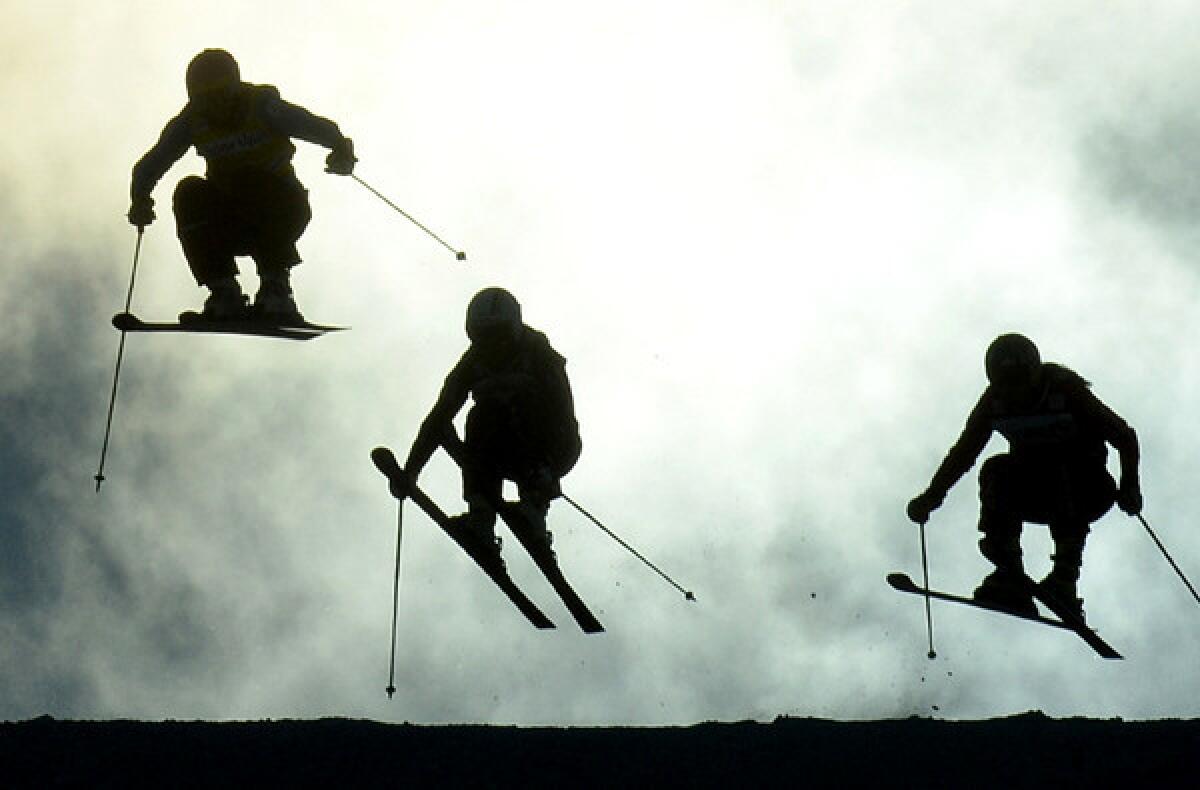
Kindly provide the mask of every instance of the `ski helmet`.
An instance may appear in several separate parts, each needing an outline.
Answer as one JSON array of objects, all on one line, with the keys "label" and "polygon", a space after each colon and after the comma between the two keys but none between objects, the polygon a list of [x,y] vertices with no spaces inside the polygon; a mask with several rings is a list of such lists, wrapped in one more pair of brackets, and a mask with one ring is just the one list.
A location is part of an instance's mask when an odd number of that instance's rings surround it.
[{"label": "ski helmet", "polygon": [[985,358],[985,368],[987,377],[990,383],[1001,387],[1034,383],[1041,366],[1041,359],[1037,347],[1029,338],[1017,333],[1007,333],[996,338],[988,347]]},{"label": "ski helmet", "polygon": [[189,98],[194,98],[198,95],[229,86],[240,82],[240,72],[237,62],[230,53],[222,49],[205,49],[191,60],[186,70],[186,86]]},{"label": "ski helmet", "polygon": [[505,289],[498,287],[489,287],[478,292],[471,300],[467,308],[465,326],[467,335],[473,342],[506,341],[515,341],[520,335],[522,328],[521,308],[514,296]]}]

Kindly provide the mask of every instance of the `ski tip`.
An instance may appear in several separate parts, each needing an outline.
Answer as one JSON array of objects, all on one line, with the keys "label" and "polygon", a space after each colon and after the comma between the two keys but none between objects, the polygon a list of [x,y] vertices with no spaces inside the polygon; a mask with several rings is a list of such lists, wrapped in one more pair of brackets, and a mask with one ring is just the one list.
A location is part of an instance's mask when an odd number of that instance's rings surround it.
[{"label": "ski tip", "polygon": [[126,312],[122,312],[114,315],[111,320],[113,326],[119,330],[125,331],[132,327],[137,326],[140,322],[137,318],[130,313]]},{"label": "ski tip", "polygon": [[392,451],[388,448],[384,446],[377,446],[370,453],[371,460],[380,472],[389,476],[399,470],[399,465]]},{"label": "ski tip", "polygon": [[349,331],[352,327],[348,326],[319,324],[303,322],[295,325],[281,324],[277,325],[277,328],[290,331],[307,331],[321,334],[345,331]]},{"label": "ski tip", "polygon": [[696,597],[692,591],[685,591],[684,595],[686,601],[696,602]]},{"label": "ski tip", "polygon": [[894,588],[907,591],[917,589],[916,585],[907,574],[900,572],[894,572],[888,574],[886,578],[887,582]]}]

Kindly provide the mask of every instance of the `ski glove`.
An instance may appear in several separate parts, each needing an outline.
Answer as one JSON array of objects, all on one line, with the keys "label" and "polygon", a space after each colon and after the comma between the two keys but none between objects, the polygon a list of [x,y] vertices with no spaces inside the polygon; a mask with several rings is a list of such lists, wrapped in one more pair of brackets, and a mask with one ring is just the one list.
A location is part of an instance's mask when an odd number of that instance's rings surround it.
[{"label": "ski glove", "polygon": [[944,497],[929,491],[925,491],[910,501],[907,506],[906,511],[907,515],[914,523],[923,524],[929,519],[930,513],[942,504]]},{"label": "ski glove", "polygon": [[156,216],[153,209],[154,201],[150,196],[133,199],[127,216],[130,223],[140,229],[150,224],[155,220]]},{"label": "ski glove", "polygon": [[389,489],[391,494],[397,499],[401,501],[407,498],[409,494],[409,490],[412,480],[409,474],[406,470],[401,469],[399,473],[390,478]]},{"label": "ski glove", "polygon": [[343,138],[331,151],[326,159],[326,172],[344,176],[348,176],[352,174],[357,159],[354,155],[353,144],[351,138]]},{"label": "ski glove", "polygon": [[1143,505],[1143,500],[1138,480],[1123,479],[1119,488],[1115,504],[1127,515],[1134,516],[1141,512]]}]

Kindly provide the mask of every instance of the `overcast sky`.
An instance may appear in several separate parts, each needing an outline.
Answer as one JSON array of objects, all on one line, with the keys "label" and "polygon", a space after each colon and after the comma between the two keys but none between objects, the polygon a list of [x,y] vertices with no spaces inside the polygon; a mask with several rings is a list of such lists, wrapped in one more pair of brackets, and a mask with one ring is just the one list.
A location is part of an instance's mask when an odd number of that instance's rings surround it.
[{"label": "overcast sky", "polygon": [[[1095,383],[1095,392],[1140,432],[1147,518],[1187,573],[1200,578],[1195,406],[1200,390],[1196,211],[1200,12],[1187,3],[1055,1],[1034,11],[999,2],[520,2],[259,3],[7,3],[0,23],[0,266],[5,330],[0,339],[0,717],[276,718],[336,715],[419,722],[650,724],[799,715],[850,719],[926,715],[973,719],[1038,708],[1050,714],[1135,718],[1200,715],[1200,611],[1138,523],[1114,510],[1092,532],[1081,585],[1090,621],[1128,660],[1105,663],[1072,635],[961,607],[933,604],[937,661],[927,661],[923,603],[886,586],[887,571],[921,572],[918,536],[902,508],[926,483],[983,388],[982,351],[999,332],[1020,331]],[[356,143],[360,175],[469,256],[465,266],[355,182],[322,173],[324,150],[300,142],[295,162],[315,209],[292,282],[309,319],[354,327],[309,343],[227,337],[130,335],[102,493],[93,488],[119,335],[108,321],[123,306],[136,234],[125,221],[130,168],[184,103],[183,68],[205,46],[230,49],[248,81],[278,85],[284,97],[334,120]],[[461,321],[469,296],[488,284],[508,287],[568,361],[585,448],[565,490],[697,595],[692,605],[561,501],[549,514],[561,565],[609,631],[584,637],[513,539],[505,549],[514,578],[560,627],[537,633],[422,513],[406,505],[394,700],[385,697],[397,509],[367,455],[379,443],[403,453],[465,342]],[[170,190],[203,162],[190,152],[156,188],[159,220],[146,230],[133,307],[159,321],[202,303],[174,238]],[[977,553],[975,473],[960,482],[927,527],[933,586],[967,594],[990,567]],[[423,475],[424,488],[450,512],[461,508],[456,469],[440,454]],[[1044,573],[1051,547],[1043,527],[1028,528],[1025,542],[1029,572]]]}]

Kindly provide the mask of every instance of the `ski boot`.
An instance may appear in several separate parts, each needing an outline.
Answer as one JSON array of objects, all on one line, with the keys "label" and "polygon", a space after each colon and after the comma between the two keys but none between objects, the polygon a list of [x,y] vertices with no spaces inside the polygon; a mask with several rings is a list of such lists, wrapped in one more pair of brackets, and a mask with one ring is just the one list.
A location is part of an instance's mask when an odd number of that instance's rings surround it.
[{"label": "ski boot", "polygon": [[500,537],[495,534],[495,513],[473,508],[464,513],[449,517],[450,527],[463,541],[469,547],[468,551],[486,562],[502,564],[501,553],[502,543]]},{"label": "ski boot", "polygon": [[549,505],[539,500],[527,500],[523,499],[510,506],[510,511],[520,522],[525,533],[530,539],[531,548],[548,555],[550,559],[554,559],[556,555],[552,548],[553,540],[553,535],[546,526],[546,517]]},{"label": "ski boot", "polygon": [[1064,611],[1077,618],[1081,622],[1085,622],[1082,599],[1078,597],[1076,585],[1080,572],[1088,527],[1068,522],[1050,524],[1051,535],[1054,540],[1055,550],[1052,556],[1052,568],[1048,575],[1037,584],[1039,594],[1051,601]]},{"label": "ski boot", "polygon": [[1023,572],[1019,570],[998,568],[984,578],[973,594],[973,599],[979,602],[1008,609],[1027,615],[1037,615],[1037,608]]},{"label": "ski boot", "polygon": [[978,544],[983,556],[995,566],[995,570],[984,578],[973,594],[974,599],[979,602],[1008,609],[1024,615],[1037,615],[1037,608],[1024,570],[1020,540],[1021,521],[1012,521],[1008,514],[996,512],[994,508],[986,508],[981,512],[980,531],[984,533]]},{"label": "ski boot", "polygon": [[180,323],[203,321],[217,322],[222,321],[234,321],[246,318],[248,297],[242,292],[240,285],[234,276],[209,283],[210,293],[201,312],[187,311],[179,316]]},{"label": "ski boot", "polygon": [[1059,607],[1068,612],[1082,623],[1086,622],[1082,598],[1078,597],[1076,583],[1076,578],[1061,572],[1056,568],[1037,584],[1039,595],[1052,601]]},{"label": "ski boot", "polygon": [[549,466],[542,464],[532,469],[518,487],[519,499],[508,506],[510,510],[522,524],[526,525],[526,534],[531,538],[530,545],[546,552],[552,560],[556,557],[552,548],[553,535],[547,527],[547,517],[551,501],[562,495],[559,478],[552,471]]},{"label": "ski boot", "polygon": [[294,300],[289,277],[286,271],[280,274],[263,275],[252,309],[254,317],[262,322],[280,326],[300,326],[304,324],[304,319]]}]

